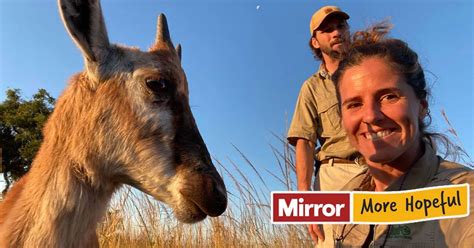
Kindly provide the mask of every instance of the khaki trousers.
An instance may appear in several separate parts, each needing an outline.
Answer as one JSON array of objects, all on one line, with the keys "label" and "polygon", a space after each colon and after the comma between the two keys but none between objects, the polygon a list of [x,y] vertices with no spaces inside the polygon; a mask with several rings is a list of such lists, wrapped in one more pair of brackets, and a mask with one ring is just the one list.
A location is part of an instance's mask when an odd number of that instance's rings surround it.
[{"label": "khaki trousers", "polygon": [[[317,175],[316,176],[314,184],[314,191],[339,191],[348,181],[364,171],[367,167],[366,165],[362,165],[355,163],[348,164],[334,163],[332,159],[328,163],[322,164]],[[325,242],[318,242],[317,247],[323,247],[325,248],[334,247],[334,241],[332,225],[328,224],[323,225],[323,230],[325,237]]]}]

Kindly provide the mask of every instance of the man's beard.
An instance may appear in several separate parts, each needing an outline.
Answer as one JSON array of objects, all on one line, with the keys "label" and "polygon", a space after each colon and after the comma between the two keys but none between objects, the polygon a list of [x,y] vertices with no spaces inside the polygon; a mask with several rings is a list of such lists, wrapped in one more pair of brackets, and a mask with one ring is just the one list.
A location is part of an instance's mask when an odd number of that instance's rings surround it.
[{"label": "man's beard", "polygon": [[329,54],[328,53],[329,57],[334,58],[332,59],[342,60],[343,56],[344,58],[344,53],[340,51],[332,50]]},{"label": "man's beard", "polygon": [[[341,60],[345,57],[347,50],[347,46],[345,45],[343,40],[337,40],[330,43],[330,46],[320,46],[321,52],[326,54],[330,57],[334,59]],[[332,46],[336,44],[341,44],[340,49],[338,50],[332,49]]]}]

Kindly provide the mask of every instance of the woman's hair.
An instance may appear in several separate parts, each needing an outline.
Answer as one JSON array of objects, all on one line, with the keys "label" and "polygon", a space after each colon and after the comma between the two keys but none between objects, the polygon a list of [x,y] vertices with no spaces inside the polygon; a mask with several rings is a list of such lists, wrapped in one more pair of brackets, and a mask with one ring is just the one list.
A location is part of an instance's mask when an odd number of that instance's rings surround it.
[{"label": "woman's hair", "polygon": [[334,82],[338,83],[343,73],[349,68],[360,64],[362,60],[371,57],[378,57],[383,59],[395,70],[403,76],[406,81],[413,89],[418,99],[425,100],[430,96],[429,90],[427,87],[424,72],[418,60],[418,56],[413,50],[408,47],[407,43],[397,39],[393,39],[385,38],[392,26],[389,22],[381,22],[364,31],[359,31],[353,34],[352,39],[347,55],[339,65],[338,70],[334,73],[333,78]]},{"label": "woman's hair", "polygon": [[[431,95],[426,83],[424,71],[418,60],[418,55],[404,41],[386,37],[392,27],[388,21],[384,21],[373,26],[364,31],[355,32],[352,36],[352,40],[345,58],[340,63],[338,69],[331,78],[336,83],[337,95],[340,103],[339,84],[342,76],[347,69],[359,65],[365,58],[376,57],[384,59],[390,66],[404,77],[406,83],[412,87],[417,98],[420,100],[428,102]],[[460,148],[455,145],[444,135],[428,131],[427,128],[431,123],[432,119],[430,115],[429,107],[427,108],[425,118],[419,122],[419,128],[423,137],[427,139],[433,148],[437,148],[435,141],[439,141],[444,148],[445,155],[456,157],[456,151]]]}]

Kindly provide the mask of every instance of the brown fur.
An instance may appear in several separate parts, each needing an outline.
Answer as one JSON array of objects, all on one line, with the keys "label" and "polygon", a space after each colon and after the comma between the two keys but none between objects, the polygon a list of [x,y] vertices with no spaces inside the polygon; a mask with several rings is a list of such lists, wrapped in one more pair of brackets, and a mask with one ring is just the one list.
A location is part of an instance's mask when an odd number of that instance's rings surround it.
[{"label": "brown fur", "polygon": [[[217,217],[225,210],[227,201],[224,183],[212,164],[209,154],[196,126],[189,106],[187,80],[180,66],[180,59],[171,44],[166,26],[165,32],[155,43],[150,52],[142,52],[136,49],[109,45],[104,27],[94,27],[103,24],[99,3],[95,1],[60,1],[63,18],[71,35],[81,49],[86,60],[86,70],[72,77],[71,82],[57,102],[54,111],[45,125],[44,140],[28,174],[15,184],[0,206],[0,247],[97,247],[96,226],[104,215],[113,193],[123,184],[131,185],[170,205],[179,220],[190,223],[202,220],[208,215]],[[87,20],[91,16],[98,18],[85,33],[71,23],[68,8],[74,8],[78,3],[85,5],[91,13],[85,15]],[[166,86],[162,91],[160,87],[151,88],[147,83],[151,77],[153,83],[166,81]],[[80,39],[81,35],[92,35],[92,38]]]}]

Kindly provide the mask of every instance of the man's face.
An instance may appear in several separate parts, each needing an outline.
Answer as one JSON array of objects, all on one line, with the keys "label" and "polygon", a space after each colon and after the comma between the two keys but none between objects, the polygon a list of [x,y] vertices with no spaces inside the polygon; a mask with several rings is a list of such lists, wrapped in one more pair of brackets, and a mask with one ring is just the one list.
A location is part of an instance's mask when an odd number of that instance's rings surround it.
[{"label": "man's face", "polygon": [[322,53],[327,55],[332,58],[341,59],[347,47],[349,39],[349,28],[347,23],[344,18],[338,15],[329,15],[323,22],[315,32],[315,34],[312,40],[312,44],[316,49],[320,49]]}]

